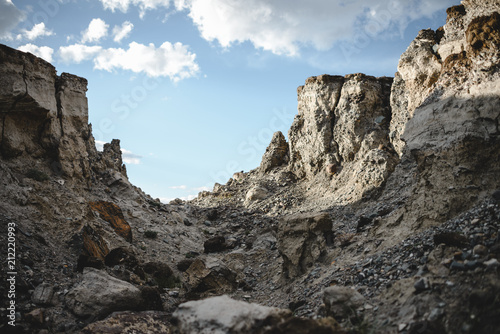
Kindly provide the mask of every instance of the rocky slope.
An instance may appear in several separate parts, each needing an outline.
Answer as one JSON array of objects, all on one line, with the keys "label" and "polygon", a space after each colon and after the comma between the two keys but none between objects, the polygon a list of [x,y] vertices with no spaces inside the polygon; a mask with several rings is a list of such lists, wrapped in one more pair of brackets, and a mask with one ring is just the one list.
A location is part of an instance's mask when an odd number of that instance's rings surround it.
[{"label": "rocky slope", "polygon": [[[361,74],[310,77],[298,91],[298,111],[286,140],[282,133],[275,133],[258,169],[236,174],[224,185],[216,184],[212,192],[204,192],[191,202],[177,200],[165,206],[128,182],[118,140],[104,146],[104,152],[97,152],[88,121],[85,79],[64,73],[58,77],[53,67],[37,57],[0,46],[1,183],[0,215],[2,244],[8,244],[8,226],[15,225],[16,247],[16,328],[4,323],[2,331],[51,333],[68,332],[98,333],[113,332],[164,333],[500,333],[499,269],[500,245],[500,107],[500,1],[463,0],[462,5],[448,9],[447,23],[436,31],[423,29],[401,57],[395,78],[376,78]],[[12,314],[6,299],[0,312],[5,320]],[[1,285],[0,294],[7,296],[11,285]],[[2,281],[7,281],[9,271],[2,270]]]}]

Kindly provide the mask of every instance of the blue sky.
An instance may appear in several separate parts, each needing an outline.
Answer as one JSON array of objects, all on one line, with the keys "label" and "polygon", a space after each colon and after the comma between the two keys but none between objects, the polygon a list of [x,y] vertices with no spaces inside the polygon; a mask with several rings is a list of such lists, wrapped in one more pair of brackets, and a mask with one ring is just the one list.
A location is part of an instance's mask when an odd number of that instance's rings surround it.
[{"label": "blue sky", "polygon": [[225,183],[234,172],[256,168],[274,131],[287,132],[297,111],[296,87],[304,84],[306,77],[323,74],[344,74],[360,72],[377,76],[394,76],[399,57],[422,28],[437,28],[446,22],[445,9],[460,2],[448,0],[405,1],[387,0],[142,0],[36,0],[30,1],[0,0],[0,43],[40,56],[55,65],[59,73],[67,72],[88,78],[89,114],[96,140],[101,143],[120,138],[130,180],[152,196],[167,201],[174,198],[193,198],[199,191],[211,189],[215,182]]}]

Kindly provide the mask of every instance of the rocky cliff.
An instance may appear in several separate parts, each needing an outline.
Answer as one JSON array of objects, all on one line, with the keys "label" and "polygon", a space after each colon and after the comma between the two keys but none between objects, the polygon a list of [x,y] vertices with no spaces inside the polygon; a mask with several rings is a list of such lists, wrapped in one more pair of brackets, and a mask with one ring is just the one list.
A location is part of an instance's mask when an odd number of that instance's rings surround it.
[{"label": "rocky cliff", "polygon": [[500,249],[500,126],[500,1],[464,0],[460,6],[450,7],[446,24],[436,31],[422,30],[401,57],[395,78],[377,78],[361,74],[310,77],[298,90],[298,112],[288,134],[288,143],[282,133],[275,133],[258,169],[237,173],[224,185],[216,184],[212,192],[202,192],[193,202],[174,201],[166,206],[128,183],[118,141],[105,145],[103,153],[96,150],[88,119],[85,79],[68,74],[57,76],[53,67],[37,57],[0,46],[0,111],[2,126],[0,149],[0,222],[16,226],[17,307],[13,315],[5,303],[1,316],[17,318],[17,332],[47,332],[230,333],[499,333]]}]

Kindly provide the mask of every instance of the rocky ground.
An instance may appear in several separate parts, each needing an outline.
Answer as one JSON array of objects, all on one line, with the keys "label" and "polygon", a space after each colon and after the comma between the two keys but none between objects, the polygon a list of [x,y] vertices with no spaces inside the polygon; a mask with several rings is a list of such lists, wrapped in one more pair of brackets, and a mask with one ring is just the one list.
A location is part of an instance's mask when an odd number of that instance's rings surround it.
[{"label": "rocky ground", "polygon": [[97,152],[88,119],[85,79],[63,73],[58,77],[53,66],[31,55],[0,45],[0,103],[1,117],[0,200],[1,244],[7,245],[15,239],[15,261],[6,263],[0,275],[4,284],[0,285],[2,332],[36,333],[499,333],[500,319],[500,167],[499,120],[500,91],[499,50],[500,3],[496,1],[463,0],[462,5],[448,9],[448,21],[442,29],[421,31],[401,58],[395,78],[376,78],[361,74],[310,77],[298,91],[298,112],[288,134],[289,141],[279,132],[274,135],[258,169],[235,173],[229,181],[189,202],[160,203],[129,183],[117,139],[105,146],[103,152]]}]

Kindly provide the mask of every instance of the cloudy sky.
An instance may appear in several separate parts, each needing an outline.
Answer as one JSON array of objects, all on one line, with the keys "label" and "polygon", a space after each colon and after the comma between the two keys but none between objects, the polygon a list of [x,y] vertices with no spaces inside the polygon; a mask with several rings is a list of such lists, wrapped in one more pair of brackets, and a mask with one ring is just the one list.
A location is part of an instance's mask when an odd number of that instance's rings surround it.
[{"label": "cloudy sky", "polygon": [[163,200],[192,197],[202,190],[212,188],[215,182],[225,183],[234,172],[256,168],[274,131],[281,131],[286,134],[297,111],[296,88],[304,83],[308,76],[324,74],[344,74],[360,72],[377,76],[393,76],[400,56],[421,28],[437,28],[445,23],[447,7],[458,4],[458,0],[217,0],[0,0],[0,43],[40,56],[55,65],[59,73],[67,72],[87,78],[90,120],[98,143],[108,142],[115,137],[120,140],[131,181],[148,193]]}]

